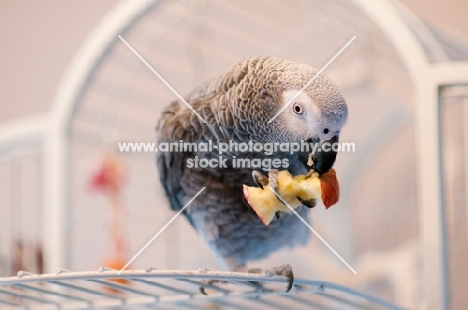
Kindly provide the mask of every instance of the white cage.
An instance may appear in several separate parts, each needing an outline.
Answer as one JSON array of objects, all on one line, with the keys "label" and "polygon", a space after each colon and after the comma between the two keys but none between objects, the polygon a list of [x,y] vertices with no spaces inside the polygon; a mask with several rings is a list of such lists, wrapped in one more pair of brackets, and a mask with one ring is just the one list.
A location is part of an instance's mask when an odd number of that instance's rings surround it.
[{"label": "white cage", "polygon": [[0,276],[8,275],[19,269],[27,269],[41,274],[43,265],[42,250],[43,214],[43,160],[44,156],[43,147],[43,141],[46,118],[45,114],[27,118],[0,127],[0,198],[1,202],[0,213]]},{"label": "white cage", "polygon": [[[468,254],[467,201],[468,131],[464,124],[468,121],[468,40],[450,31],[430,27],[396,3],[380,0],[335,0],[331,1],[297,0],[291,2],[179,0],[175,1],[139,0],[120,3],[92,33],[77,54],[59,88],[53,108],[46,122],[31,131],[31,136],[40,137],[38,165],[45,164],[37,182],[44,180],[42,223],[45,271],[51,272],[60,267],[76,271],[96,270],[105,254],[107,238],[102,227],[109,217],[102,197],[87,194],[85,184],[94,163],[104,151],[115,148],[117,141],[155,141],[155,124],[161,110],[174,96],[117,37],[122,35],[180,94],[185,94],[204,80],[223,73],[230,64],[242,58],[257,55],[273,55],[320,67],[355,34],[358,39],[324,72],[338,84],[349,104],[350,118],[343,132],[343,140],[356,142],[357,152],[340,154],[337,165],[343,191],[340,204],[326,212],[314,209],[312,225],[359,273],[353,276],[315,237],[306,248],[295,249],[293,253],[281,251],[257,265],[268,266],[290,263],[301,278],[323,279],[345,285],[388,300],[407,308],[438,309],[460,309],[468,306],[466,295],[468,272],[461,259]],[[121,153],[129,178],[124,198],[127,209],[126,227],[131,243],[131,254],[136,253],[172,216],[158,181],[153,153]],[[215,261],[202,241],[184,220],[180,217],[131,265],[140,269],[147,265],[165,269],[195,269],[202,265],[217,270]],[[17,135],[22,145],[37,144],[36,140]],[[4,176],[4,182],[13,182]]]}]

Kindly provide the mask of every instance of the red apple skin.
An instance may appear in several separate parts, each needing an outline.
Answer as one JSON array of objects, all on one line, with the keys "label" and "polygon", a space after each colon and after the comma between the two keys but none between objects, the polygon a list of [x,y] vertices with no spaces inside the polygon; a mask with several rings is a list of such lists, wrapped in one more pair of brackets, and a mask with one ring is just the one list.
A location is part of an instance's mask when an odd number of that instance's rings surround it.
[{"label": "red apple skin", "polygon": [[330,171],[326,173],[319,177],[321,182],[320,181],[321,189],[321,197],[324,205],[327,209],[329,208],[338,202],[340,193],[339,183],[337,178],[335,169],[331,169]]}]

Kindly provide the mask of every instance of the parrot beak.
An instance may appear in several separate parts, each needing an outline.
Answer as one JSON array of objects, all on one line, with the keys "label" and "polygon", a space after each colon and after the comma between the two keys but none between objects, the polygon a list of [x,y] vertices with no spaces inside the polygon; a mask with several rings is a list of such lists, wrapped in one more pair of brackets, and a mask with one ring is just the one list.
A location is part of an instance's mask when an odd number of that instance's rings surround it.
[{"label": "parrot beak", "polygon": [[321,175],[328,172],[333,166],[336,160],[337,152],[333,150],[333,144],[338,142],[338,134],[330,139],[320,142],[320,146],[316,152],[313,156],[314,163],[312,167],[317,172]]}]

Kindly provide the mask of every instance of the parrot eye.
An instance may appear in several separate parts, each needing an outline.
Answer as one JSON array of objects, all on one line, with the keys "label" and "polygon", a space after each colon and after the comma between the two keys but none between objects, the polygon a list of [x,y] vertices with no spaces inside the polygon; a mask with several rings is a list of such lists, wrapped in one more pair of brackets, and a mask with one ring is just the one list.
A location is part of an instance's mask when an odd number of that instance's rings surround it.
[{"label": "parrot eye", "polygon": [[295,113],[298,114],[303,114],[304,110],[303,112],[303,107],[298,103],[294,102],[296,103],[294,103],[292,108]]},{"label": "parrot eye", "polygon": [[329,129],[327,128],[326,127],[323,131],[324,134],[328,134],[329,133]]}]

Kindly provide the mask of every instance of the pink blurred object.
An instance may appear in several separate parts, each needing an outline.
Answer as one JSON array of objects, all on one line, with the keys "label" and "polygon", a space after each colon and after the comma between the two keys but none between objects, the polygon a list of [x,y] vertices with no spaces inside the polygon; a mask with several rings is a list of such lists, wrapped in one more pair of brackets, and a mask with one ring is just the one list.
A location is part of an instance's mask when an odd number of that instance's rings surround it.
[{"label": "pink blurred object", "polygon": [[90,182],[90,187],[94,190],[104,192],[118,192],[123,184],[124,174],[123,168],[119,159],[115,156],[108,154],[104,154],[103,158],[99,168],[92,176]]},{"label": "pink blurred object", "polygon": [[113,269],[119,269],[123,268],[125,264],[128,250],[128,240],[127,240],[124,227],[125,221],[124,213],[125,209],[122,200],[122,194],[125,177],[124,167],[120,159],[113,154],[105,153],[102,158],[100,165],[97,171],[92,174],[89,184],[92,189],[102,193],[108,197],[111,209],[111,216],[108,227],[111,248],[107,253],[107,257],[104,261],[103,265]]}]

